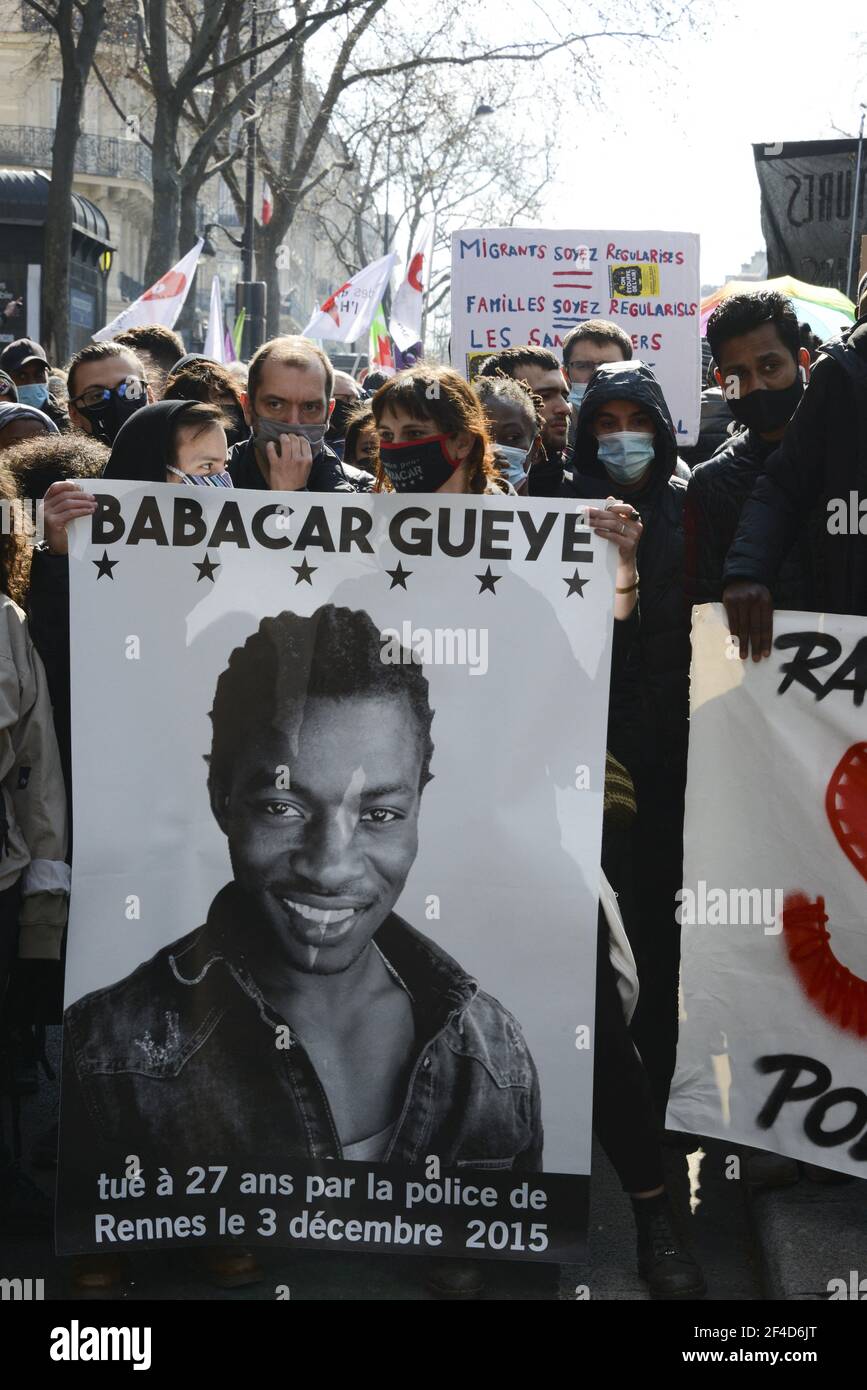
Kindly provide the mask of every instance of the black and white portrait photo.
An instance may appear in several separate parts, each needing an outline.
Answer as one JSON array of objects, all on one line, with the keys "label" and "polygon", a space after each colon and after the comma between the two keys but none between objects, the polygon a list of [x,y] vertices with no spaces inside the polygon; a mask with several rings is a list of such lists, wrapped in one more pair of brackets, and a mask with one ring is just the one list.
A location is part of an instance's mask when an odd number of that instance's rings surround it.
[{"label": "black and white portrait photo", "polygon": [[610,557],[566,500],[453,497],[444,502],[388,496],[292,494],[289,506],[244,490],[179,497],[180,488],[119,482],[98,491],[95,518],[70,539],[75,856],[66,972],[57,1239],[64,1253],[213,1242],[233,1234],[253,1243],[382,1249],[403,1243],[440,1254],[467,1254],[471,1218],[484,1216],[480,1249],[490,1257],[564,1258],[583,1241],[591,1143],[595,958],[613,574]]},{"label": "black and white portrait photo", "polygon": [[423,668],[412,658],[384,661],[382,636],[367,613],[327,605],[305,618],[288,611],[262,621],[257,632],[232,653],[214,694],[208,780],[211,809],[228,845],[233,877],[210,904],[206,924],[172,942],[129,976],[72,1004],[65,1018],[65,1097],[80,1099],[72,1137],[87,1148],[120,1137],[132,1151],[238,1154],[277,1147],[288,1157],[414,1162],[430,1151],[447,1166],[477,1162],[487,1167],[542,1169],[542,1135],[538,1076],[518,1022],[445,951],[393,911],[418,851],[424,789],[434,774],[433,712]]}]

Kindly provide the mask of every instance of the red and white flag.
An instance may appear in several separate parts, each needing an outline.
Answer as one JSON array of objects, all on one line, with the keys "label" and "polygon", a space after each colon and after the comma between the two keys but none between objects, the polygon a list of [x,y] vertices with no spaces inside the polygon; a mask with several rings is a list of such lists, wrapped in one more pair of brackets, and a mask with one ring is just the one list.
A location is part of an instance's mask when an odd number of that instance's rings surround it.
[{"label": "red and white flag", "polygon": [[365,267],[331,294],[313,315],[303,331],[305,337],[353,343],[367,335],[377,307],[381,300],[397,257],[396,253],[390,253]]},{"label": "red and white flag", "polygon": [[273,198],[271,189],[267,180],[263,180],[261,220],[263,225],[267,225],[271,220],[273,212]]},{"label": "red and white flag", "polygon": [[410,255],[404,279],[394,295],[389,325],[389,333],[399,349],[405,351],[421,341],[424,298],[429,285],[434,233],[433,221],[420,225]]},{"label": "red and white flag", "polygon": [[110,323],[92,335],[95,340],[109,340],[118,332],[135,326],[156,324],[172,328],[177,320],[188,293],[204,243],[203,239],[199,238],[193,248],[142,295],[113,319]]}]

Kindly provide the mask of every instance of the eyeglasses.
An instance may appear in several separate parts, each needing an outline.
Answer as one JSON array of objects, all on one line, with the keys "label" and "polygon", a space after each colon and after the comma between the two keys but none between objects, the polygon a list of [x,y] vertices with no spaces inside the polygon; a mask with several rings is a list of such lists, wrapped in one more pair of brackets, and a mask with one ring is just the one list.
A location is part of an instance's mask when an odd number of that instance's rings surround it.
[{"label": "eyeglasses", "polygon": [[593,373],[599,364],[593,361],[574,359],[569,362],[566,369],[570,377],[573,377],[573,373],[584,372],[588,372]]},{"label": "eyeglasses", "polygon": [[107,388],[96,385],[88,388],[71,401],[76,407],[94,409],[110,399],[114,393],[121,399],[138,400],[143,397],[147,389],[147,384],[142,378],[129,377],[115,388]]}]

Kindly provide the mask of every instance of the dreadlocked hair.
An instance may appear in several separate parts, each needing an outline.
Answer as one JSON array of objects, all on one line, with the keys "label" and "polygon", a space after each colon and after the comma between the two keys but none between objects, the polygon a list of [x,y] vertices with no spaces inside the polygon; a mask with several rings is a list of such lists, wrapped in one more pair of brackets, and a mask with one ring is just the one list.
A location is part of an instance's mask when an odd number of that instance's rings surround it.
[{"label": "dreadlocked hair", "polygon": [[491,401],[500,402],[507,402],[517,407],[530,423],[535,434],[541,433],[544,425],[541,398],[535,394],[526,382],[518,378],[513,378],[502,372],[493,375],[477,376],[473,382],[473,389],[479,398],[483,408]]}]

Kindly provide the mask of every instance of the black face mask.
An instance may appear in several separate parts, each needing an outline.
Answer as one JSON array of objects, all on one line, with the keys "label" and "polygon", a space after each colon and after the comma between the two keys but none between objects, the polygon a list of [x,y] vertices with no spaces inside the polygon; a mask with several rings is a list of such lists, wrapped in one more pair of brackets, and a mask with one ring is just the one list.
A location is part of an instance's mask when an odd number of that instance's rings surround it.
[{"label": "black face mask", "polygon": [[553,497],[559,496],[562,486],[564,470],[562,459],[559,455],[552,460],[545,458],[535,463],[530,470],[528,477],[528,494],[532,496]]},{"label": "black face mask", "polygon": [[250,435],[250,428],[247,424],[242,409],[237,406],[229,407],[222,407],[224,415],[233,423],[226,429],[227,444],[230,449],[236,444],[247,440]]},{"label": "black face mask", "polygon": [[383,469],[396,492],[435,492],[453,476],[457,464],[452,462],[446,452],[444,435],[435,435],[406,444],[380,443],[380,455]]},{"label": "black face mask", "polygon": [[756,390],[738,398],[727,399],[732,414],[738,422],[759,434],[770,433],[778,430],[788,423],[804,391],[804,383],[799,369],[794,382],[788,387],[778,390],[764,389]]},{"label": "black face mask", "polygon": [[148,404],[144,390],[135,397],[117,395],[116,390],[112,390],[107,398],[96,407],[79,407],[81,413],[91,424],[93,437],[111,446],[119,431],[128,418],[140,408]]},{"label": "black face mask", "polygon": [[345,438],[349,418],[357,403],[344,397],[337,397],[329,419],[327,435],[329,439],[339,440]]}]

